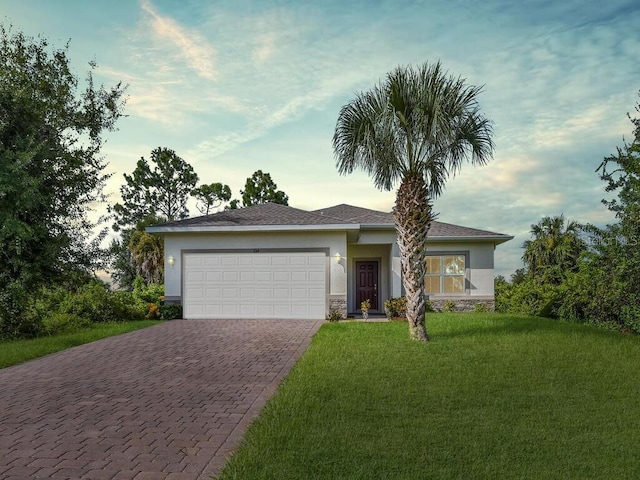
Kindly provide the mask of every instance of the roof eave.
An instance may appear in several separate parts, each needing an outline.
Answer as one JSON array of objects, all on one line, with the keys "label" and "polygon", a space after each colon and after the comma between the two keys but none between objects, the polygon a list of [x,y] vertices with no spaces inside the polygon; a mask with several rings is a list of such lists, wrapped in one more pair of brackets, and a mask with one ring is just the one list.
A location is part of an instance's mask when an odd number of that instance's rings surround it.
[{"label": "roof eave", "polygon": [[448,241],[467,242],[471,241],[484,242],[488,242],[492,243],[496,245],[506,242],[513,239],[513,236],[505,235],[474,235],[469,236],[427,236],[427,242],[440,241]]},{"label": "roof eave", "polygon": [[219,226],[206,225],[194,226],[151,226],[144,229],[149,233],[167,234],[178,233],[222,233],[245,232],[281,232],[304,231],[327,231],[358,230],[361,226],[358,224],[334,224],[320,225],[315,224],[311,225],[267,225],[235,226],[231,225]]}]

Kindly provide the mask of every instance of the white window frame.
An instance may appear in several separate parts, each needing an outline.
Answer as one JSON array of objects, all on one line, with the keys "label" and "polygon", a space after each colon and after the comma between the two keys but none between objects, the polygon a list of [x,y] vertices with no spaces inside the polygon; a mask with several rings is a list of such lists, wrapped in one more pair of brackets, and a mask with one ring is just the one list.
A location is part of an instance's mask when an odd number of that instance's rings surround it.
[{"label": "white window frame", "polygon": [[[428,252],[426,256],[427,258],[432,257],[439,257],[440,261],[440,273],[436,274],[426,274],[425,277],[439,277],[440,281],[440,289],[441,293],[437,293],[427,292],[425,286],[425,294],[430,296],[445,297],[449,296],[450,297],[465,295],[469,295],[470,291],[469,284],[469,274],[470,270],[469,265],[469,251],[435,251],[433,252]],[[444,293],[444,279],[447,275],[444,270],[444,257],[448,257],[450,256],[460,256],[464,257],[464,273],[462,274],[464,282],[464,289],[462,292],[450,293]],[[458,274],[456,275],[448,275],[449,276],[462,276]]]}]

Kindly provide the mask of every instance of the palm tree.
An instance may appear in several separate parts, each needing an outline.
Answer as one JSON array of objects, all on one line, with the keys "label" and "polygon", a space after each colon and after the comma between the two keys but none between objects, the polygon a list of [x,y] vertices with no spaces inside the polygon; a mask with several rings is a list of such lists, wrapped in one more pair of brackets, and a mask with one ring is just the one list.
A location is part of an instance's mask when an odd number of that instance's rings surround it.
[{"label": "palm tree", "polygon": [[129,249],[131,253],[131,260],[136,270],[136,274],[142,276],[147,284],[161,284],[164,280],[164,266],[163,262],[164,254],[164,246],[162,238],[140,230],[135,230],[132,234],[129,241]]},{"label": "palm tree", "polygon": [[554,283],[560,283],[567,272],[577,270],[580,256],[586,247],[584,240],[580,236],[581,226],[578,222],[566,220],[562,214],[554,217],[544,217],[536,224],[531,224],[531,234],[533,239],[525,241],[523,245],[525,251],[522,259],[527,266],[531,275],[535,277],[543,278]]},{"label": "palm tree", "polygon": [[433,219],[432,200],[441,194],[449,176],[459,171],[463,163],[469,159],[472,164],[483,165],[492,157],[493,149],[491,122],[480,112],[477,99],[482,87],[466,85],[463,79],[449,76],[438,63],[431,65],[426,63],[417,68],[398,67],[370,91],[360,93],[340,111],[333,140],[337,166],[341,174],[351,173],[357,167],[371,175],[377,189],[391,190],[399,182],[394,211],[407,305],[407,316],[411,338],[426,342],[424,281],[427,232]]}]

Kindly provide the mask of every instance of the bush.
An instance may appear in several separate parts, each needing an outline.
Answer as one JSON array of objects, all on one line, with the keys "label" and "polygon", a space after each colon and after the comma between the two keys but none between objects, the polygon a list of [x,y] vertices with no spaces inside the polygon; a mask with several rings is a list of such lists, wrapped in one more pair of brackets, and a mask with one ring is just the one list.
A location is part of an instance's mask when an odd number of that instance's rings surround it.
[{"label": "bush", "polygon": [[181,319],[183,315],[183,310],[181,305],[175,304],[169,304],[167,305],[160,305],[159,309],[160,315],[160,319],[165,320]]},{"label": "bush", "polygon": [[25,288],[19,283],[15,282],[7,288],[0,292],[0,339],[29,338],[35,337],[42,333],[43,327],[41,319],[33,309],[33,300]]},{"label": "bush", "polygon": [[456,306],[456,302],[453,300],[447,300],[446,302],[445,300],[443,307],[442,306],[442,311],[447,313],[456,312],[457,308]]},{"label": "bush", "polygon": [[476,313],[488,313],[489,311],[488,305],[482,302],[479,302],[474,305],[473,312]]},{"label": "bush", "polygon": [[73,314],[63,313],[55,313],[43,319],[44,332],[50,335],[76,331],[82,328],[89,326],[90,322],[86,319]]},{"label": "bush", "polygon": [[384,303],[385,313],[389,319],[396,318],[406,318],[406,297],[397,297],[386,300]]},{"label": "bush", "polygon": [[330,322],[337,322],[345,318],[342,312],[338,310],[329,310],[331,311],[327,314],[326,319]]}]

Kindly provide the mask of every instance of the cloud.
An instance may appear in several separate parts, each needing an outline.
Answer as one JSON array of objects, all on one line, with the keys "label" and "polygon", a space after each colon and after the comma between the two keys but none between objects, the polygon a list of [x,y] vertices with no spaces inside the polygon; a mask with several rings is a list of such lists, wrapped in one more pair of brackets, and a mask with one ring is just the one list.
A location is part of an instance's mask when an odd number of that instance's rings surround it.
[{"label": "cloud", "polygon": [[192,69],[196,70],[201,77],[213,80],[217,80],[217,73],[214,67],[214,61],[216,54],[214,48],[209,45],[203,37],[195,32],[189,31],[170,18],[162,16],[158,13],[149,0],[141,0],[141,8],[151,16],[151,24],[156,35],[161,39],[167,40],[177,46],[179,50],[179,55],[183,57],[186,62]]},{"label": "cloud", "polygon": [[276,50],[276,36],[273,32],[261,35],[257,38],[257,43],[252,52],[251,55],[253,62],[259,64],[263,64],[273,57]]}]

